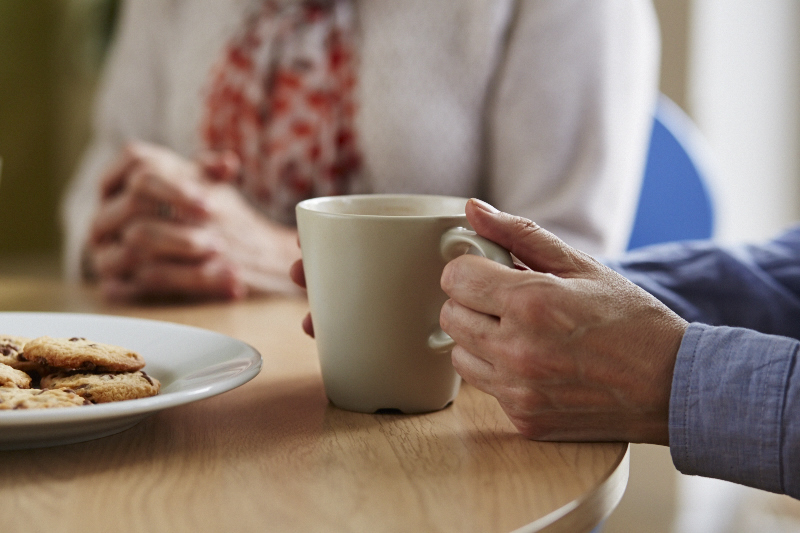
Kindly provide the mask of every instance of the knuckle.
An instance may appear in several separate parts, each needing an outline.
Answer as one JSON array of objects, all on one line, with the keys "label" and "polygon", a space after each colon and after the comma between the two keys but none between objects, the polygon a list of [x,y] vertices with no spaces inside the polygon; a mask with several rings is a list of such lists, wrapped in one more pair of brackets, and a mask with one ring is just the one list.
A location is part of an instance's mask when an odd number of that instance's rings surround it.
[{"label": "knuckle", "polygon": [[133,159],[140,157],[142,150],[144,144],[140,141],[133,140],[126,143],[123,147],[123,153],[125,157]]},{"label": "knuckle", "polygon": [[451,351],[451,363],[458,373],[461,374],[464,379],[469,379],[468,368],[466,365],[462,364],[466,357],[466,350],[461,346],[456,344]]},{"label": "knuckle", "polygon": [[138,139],[128,141],[125,148],[128,152],[127,153],[139,159],[144,159],[149,158],[152,154],[164,149],[157,145]]},{"label": "knuckle", "polygon": [[547,303],[549,287],[549,280],[545,278],[540,280],[527,280],[521,284],[517,284],[505,288],[502,293],[502,299],[505,316],[513,317],[520,322],[527,325],[535,324],[542,311],[547,308]]},{"label": "knuckle", "polygon": [[220,253],[223,247],[223,240],[218,236],[202,228],[188,228],[183,235],[188,252],[197,255],[208,255]]},{"label": "knuckle", "polygon": [[518,237],[523,239],[542,230],[540,226],[531,220],[521,217],[513,217],[513,228]]},{"label": "knuckle", "polygon": [[203,262],[199,270],[200,278],[207,284],[213,284],[226,288],[235,286],[241,282],[241,274],[234,264],[220,257],[218,257],[213,260]]},{"label": "knuckle", "polygon": [[476,346],[482,347],[485,349],[493,349],[493,339],[492,332],[480,327],[470,327],[466,329],[469,340]]},{"label": "knuckle", "polygon": [[502,289],[506,286],[505,278],[499,278],[496,274],[494,268],[496,264],[485,258],[467,254],[456,260],[459,262],[456,282],[467,292],[480,297],[494,300],[499,297],[505,292]]},{"label": "knuckle", "polygon": [[135,248],[142,247],[152,242],[154,237],[151,229],[149,225],[139,221],[131,223],[126,229],[123,234],[123,241],[126,246]]},{"label": "knuckle", "polygon": [[509,251],[514,255],[519,256],[524,256],[527,243],[534,239],[535,234],[539,233],[544,230],[541,226],[530,220],[520,217],[513,217],[511,233],[513,237]]},{"label": "knuckle", "polygon": [[148,190],[150,182],[153,178],[152,170],[149,164],[143,163],[138,172],[133,172],[128,179],[128,186],[132,193],[137,194],[143,194]]},{"label": "knuckle", "polygon": [[537,273],[532,276],[523,275],[524,279],[522,283],[513,290],[515,310],[530,318],[530,312],[538,316],[557,305],[565,298],[563,280],[552,273]]}]

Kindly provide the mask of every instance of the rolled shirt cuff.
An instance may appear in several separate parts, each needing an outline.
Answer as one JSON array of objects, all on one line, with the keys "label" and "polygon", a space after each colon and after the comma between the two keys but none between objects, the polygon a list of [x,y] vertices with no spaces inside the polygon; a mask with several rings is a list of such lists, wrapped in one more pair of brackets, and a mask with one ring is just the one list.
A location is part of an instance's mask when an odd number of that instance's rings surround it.
[{"label": "rolled shirt cuff", "polygon": [[786,493],[798,498],[800,464],[800,404],[800,387],[795,367],[799,343],[796,339],[763,334],[743,328],[717,327],[694,323],[687,329],[677,356],[671,394],[669,420],[670,451],[676,468],[684,474],[718,478],[778,493]]}]

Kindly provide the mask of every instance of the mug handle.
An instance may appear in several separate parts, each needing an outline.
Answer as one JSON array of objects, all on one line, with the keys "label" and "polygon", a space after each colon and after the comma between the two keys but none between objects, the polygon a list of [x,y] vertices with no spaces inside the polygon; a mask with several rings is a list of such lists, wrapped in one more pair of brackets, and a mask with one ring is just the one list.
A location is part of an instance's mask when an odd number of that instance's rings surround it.
[{"label": "mug handle", "polygon": [[[441,239],[440,250],[442,257],[448,262],[461,255],[473,251],[480,255],[510,268],[514,268],[513,261],[509,252],[497,244],[485,238],[478,235],[473,231],[462,227],[454,227],[444,233]],[[428,337],[428,346],[438,353],[442,353],[451,349],[455,343],[452,338],[439,328]]]}]

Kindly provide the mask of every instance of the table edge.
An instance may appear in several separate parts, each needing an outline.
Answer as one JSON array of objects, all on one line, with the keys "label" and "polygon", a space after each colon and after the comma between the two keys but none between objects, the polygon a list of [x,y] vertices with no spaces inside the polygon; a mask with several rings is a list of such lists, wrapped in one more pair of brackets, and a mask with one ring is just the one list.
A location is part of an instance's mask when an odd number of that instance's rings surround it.
[{"label": "table edge", "polygon": [[609,517],[621,500],[627,486],[629,476],[630,454],[630,444],[625,444],[625,453],[621,455],[617,463],[604,480],[591,491],[529,524],[515,530],[511,533],[545,533],[590,531]]}]

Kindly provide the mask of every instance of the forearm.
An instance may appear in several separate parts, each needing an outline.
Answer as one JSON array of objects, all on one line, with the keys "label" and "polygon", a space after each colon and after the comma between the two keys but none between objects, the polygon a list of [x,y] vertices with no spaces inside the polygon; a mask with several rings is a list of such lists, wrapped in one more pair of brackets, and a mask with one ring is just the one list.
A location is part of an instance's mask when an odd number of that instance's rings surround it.
[{"label": "forearm", "polygon": [[670,448],[675,465],[682,473],[717,478],[800,498],[800,372],[797,368],[799,342],[788,338],[766,335],[749,330],[693,324],[685,334],[676,362],[670,402]]}]

